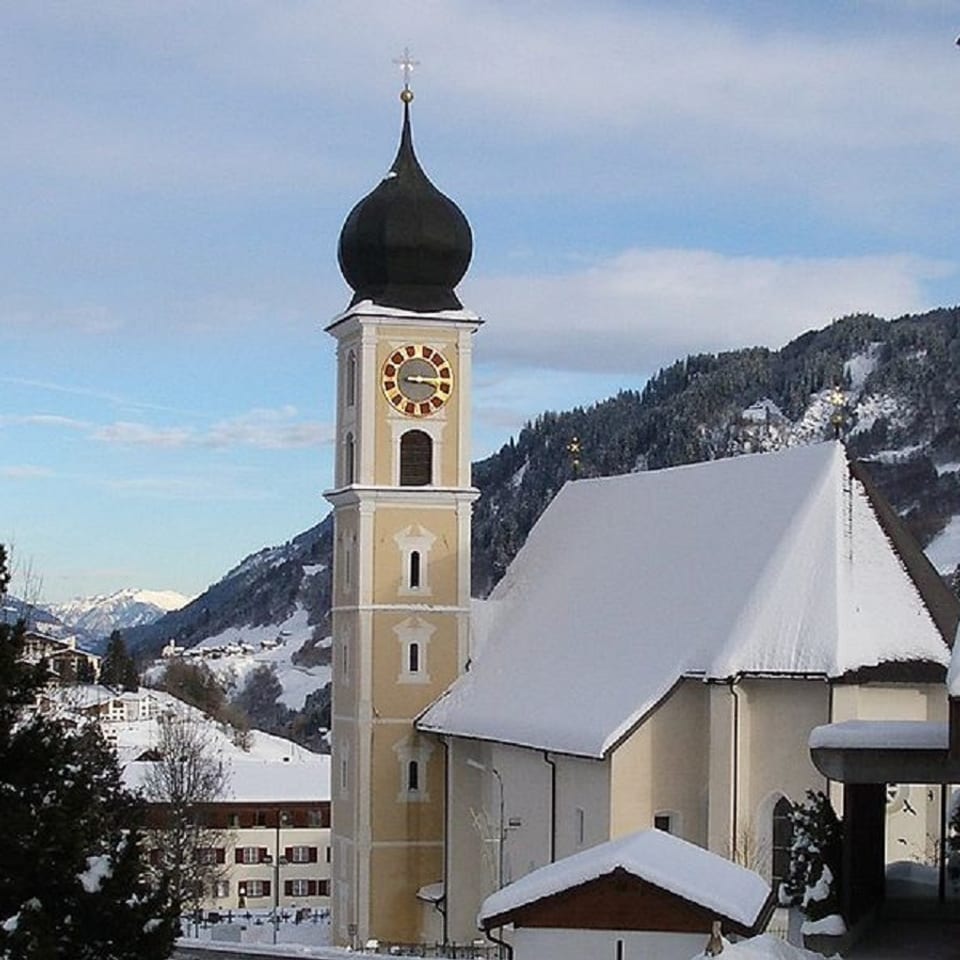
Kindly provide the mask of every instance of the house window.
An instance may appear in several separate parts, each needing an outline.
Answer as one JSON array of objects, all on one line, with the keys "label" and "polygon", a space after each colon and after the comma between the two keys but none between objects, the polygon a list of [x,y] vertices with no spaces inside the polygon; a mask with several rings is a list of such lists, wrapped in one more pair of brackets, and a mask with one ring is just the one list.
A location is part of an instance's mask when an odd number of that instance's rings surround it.
[{"label": "house window", "polygon": [[666,833],[673,833],[673,819],[671,814],[664,813],[654,815],[654,828]]},{"label": "house window", "polygon": [[351,350],[347,357],[346,365],[345,388],[345,402],[348,407],[354,406],[356,399],[357,367],[357,363],[356,354]]},{"label": "house window", "polygon": [[288,886],[287,895],[294,897],[306,897],[310,895],[310,881],[306,879],[295,879],[288,882]]},{"label": "house window", "polygon": [[617,939],[615,946],[615,960],[624,960],[624,941],[621,939]]},{"label": "house window", "polygon": [[230,884],[229,880],[216,880],[213,885],[213,894],[215,899],[222,899],[230,896]]},{"label": "house window", "polygon": [[197,863],[208,865],[216,864],[225,862],[225,849],[219,847],[205,846],[196,848],[195,853],[195,859]]},{"label": "house window", "polygon": [[271,882],[268,880],[251,879],[245,881],[246,889],[246,897],[251,898],[269,897],[271,890]]},{"label": "house window", "polygon": [[241,824],[240,821],[240,815],[237,813],[229,813],[228,816],[228,826],[232,828],[239,828]]},{"label": "house window", "polygon": [[255,820],[255,826],[260,827],[264,827],[268,826],[268,822],[267,811],[263,810],[257,810]]},{"label": "house window", "polygon": [[419,430],[412,430],[403,434],[400,441],[400,486],[420,486],[429,485],[432,481],[432,454],[433,442],[428,434]]},{"label": "house window", "polygon": [[791,848],[793,840],[792,805],[786,797],[781,797],[774,807],[772,829],[772,885],[776,892],[779,888],[779,884],[786,879],[789,869]]},{"label": "house window", "polygon": [[330,893],[330,881],[327,879],[320,879],[317,884],[317,895],[327,897]]},{"label": "house window", "polygon": [[316,809],[311,809],[307,811],[307,823],[309,827],[323,827],[323,814],[322,810]]},{"label": "house window", "polygon": [[410,642],[408,649],[408,672],[413,673],[419,672],[420,658],[420,648],[418,642]]},{"label": "house window", "polygon": [[325,852],[325,863],[331,863],[331,847],[327,845]]},{"label": "house window", "polygon": [[304,845],[300,845],[289,848],[288,859],[291,863],[305,863],[316,862],[317,856],[317,848]]},{"label": "house window", "polygon": [[247,864],[256,864],[261,862],[261,850],[264,848],[259,848],[255,846],[239,847],[236,853],[238,863]]},{"label": "house window", "polygon": [[575,826],[576,842],[578,846],[583,844],[585,840],[585,811],[581,808],[575,808]]},{"label": "house window", "polygon": [[420,788],[420,774],[418,761],[414,760],[410,760],[407,765],[407,783],[406,787],[409,792],[417,792]]}]

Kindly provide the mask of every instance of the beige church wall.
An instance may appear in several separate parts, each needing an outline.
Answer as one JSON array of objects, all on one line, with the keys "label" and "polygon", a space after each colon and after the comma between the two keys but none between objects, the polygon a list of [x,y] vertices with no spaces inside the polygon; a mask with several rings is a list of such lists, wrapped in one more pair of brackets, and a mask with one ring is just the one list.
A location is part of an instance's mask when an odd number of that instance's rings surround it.
[{"label": "beige church wall", "polygon": [[[373,603],[427,603],[451,605],[457,603],[458,573],[458,559],[456,549],[459,540],[457,516],[452,503],[439,506],[408,506],[404,508],[378,507],[373,563]],[[395,538],[410,526],[419,526],[423,532],[435,538],[430,549],[422,559],[422,574],[427,588],[419,591],[404,591],[406,572],[404,568],[404,553]]]},{"label": "beige church wall", "polygon": [[[412,733],[410,722],[389,723],[380,720],[373,725],[371,749],[371,795],[369,800],[375,833],[372,839],[376,842],[392,842],[414,837],[417,841],[441,841],[443,834],[443,753],[436,741]],[[421,786],[417,792],[405,791],[405,764],[410,759],[419,759]]]},{"label": "beige church wall", "polygon": [[432,615],[427,611],[415,615],[417,622],[435,628],[428,641],[421,643],[421,670],[416,674],[404,673],[404,643],[396,628],[409,622],[412,616],[410,611],[396,612],[377,612],[373,616],[372,683],[373,704],[381,717],[413,717],[427,707],[457,677],[459,641],[457,619],[449,613]]},{"label": "beige church wall", "polygon": [[708,687],[700,680],[684,680],[650,717],[613,751],[611,758],[611,811],[610,836],[617,837],[653,827],[655,815],[668,815],[671,820],[671,832],[700,845],[707,843],[706,803],[708,706],[709,698]]},{"label": "beige church wall", "polygon": [[356,639],[359,635],[359,618],[355,612],[339,611],[334,615],[331,661],[333,703],[332,708],[335,714],[354,716],[356,705],[356,683],[359,654],[358,644]]},{"label": "beige church wall", "polygon": [[370,900],[370,929],[376,931],[381,939],[410,943],[421,942],[421,912],[417,907],[416,894],[420,888],[439,881],[443,871],[443,855],[442,844],[438,843],[430,846],[412,847],[375,847],[371,855]]},{"label": "beige church wall", "polygon": [[802,679],[746,678],[737,685],[740,707],[738,810],[735,841],[737,860],[770,879],[772,869],[773,809],[780,797],[785,795],[791,802],[804,801],[807,790],[824,790],[827,786],[826,780],[812,764],[808,744],[810,731],[816,726],[830,721],[830,686],[824,679]]}]

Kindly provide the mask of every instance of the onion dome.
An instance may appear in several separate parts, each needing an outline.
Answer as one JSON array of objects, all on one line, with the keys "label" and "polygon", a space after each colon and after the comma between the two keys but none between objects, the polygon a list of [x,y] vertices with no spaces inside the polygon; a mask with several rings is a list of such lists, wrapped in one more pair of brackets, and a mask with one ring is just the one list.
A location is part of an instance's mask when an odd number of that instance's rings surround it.
[{"label": "onion dome", "polygon": [[379,185],[356,205],[346,219],[339,238],[338,260],[343,276],[355,292],[350,306],[367,299],[384,306],[422,312],[458,309],[462,306],[453,289],[466,273],[472,254],[472,235],[468,221],[457,205],[434,186],[423,171],[414,153],[410,121],[411,92],[406,88],[401,97],[404,103],[404,119],[399,149],[391,168]]}]

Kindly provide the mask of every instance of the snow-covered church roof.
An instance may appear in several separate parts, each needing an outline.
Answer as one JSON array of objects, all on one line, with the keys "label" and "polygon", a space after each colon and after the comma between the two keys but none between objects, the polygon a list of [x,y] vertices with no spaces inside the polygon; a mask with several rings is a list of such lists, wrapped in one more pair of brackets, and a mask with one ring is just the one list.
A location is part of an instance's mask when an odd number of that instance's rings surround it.
[{"label": "snow-covered church roof", "polygon": [[487,635],[469,670],[418,720],[418,728],[599,758],[685,676],[725,679],[745,674],[842,676],[852,671],[895,661],[950,662],[944,624],[937,624],[916,583],[923,582],[923,556],[893,546],[889,508],[885,512],[837,442],[641,473],[567,483],[542,516],[490,599],[485,624]]}]

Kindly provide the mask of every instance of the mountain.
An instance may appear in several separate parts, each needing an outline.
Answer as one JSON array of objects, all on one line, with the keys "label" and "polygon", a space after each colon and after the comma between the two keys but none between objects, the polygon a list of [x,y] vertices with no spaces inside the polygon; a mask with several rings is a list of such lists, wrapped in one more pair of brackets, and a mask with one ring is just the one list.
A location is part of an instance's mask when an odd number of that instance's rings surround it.
[{"label": "mountain", "polygon": [[178,610],[168,613],[153,623],[123,631],[128,649],[142,656],[156,655],[172,639],[179,647],[192,648],[202,641],[244,628],[274,628],[274,633],[301,610],[312,642],[317,643],[329,634],[330,572],[333,518],[329,516],[315,526],[280,546],[267,547],[247,557],[203,593]]},{"label": "mountain", "polygon": [[[495,584],[543,510],[566,480],[657,468],[819,441],[841,431],[852,456],[865,460],[874,479],[946,577],[954,573],[960,560],[960,307],[887,321],[870,315],[849,316],[800,337],[778,351],[756,348],[687,357],[658,372],[641,391],[626,391],[594,405],[565,412],[544,412],[493,455],[474,465],[474,482],[481,494],[473,510],[473,593],[483,597]],[[252,554],[187,606],[124,634],[130,649],[155,654],[171,638],[184,647],[234,642],[238,636],[284,635],[296,624],[296,645],[290,662],[322,663],[329,652],[321,643],[329,632],[332,516],[287,543]]]},{"label": "mountain", "polygon": [[[821,330],[808,332],[778,351],[756,348],[687,357],[658,372],[641,391],[626,391],[593,406],[561,413],[545,412],[495,454],[474,466],[474,483],[482,493],[475,506],[473,526],[473,585],[476,596],[489,592],[554,494],[569,479],[652,469],[823,440],[834,434],[834,416],[852,456],[866,461],[875,481],[945,575],[955,571],[960,553],[960,309],[953,308],[887,321],[868,315],[848,316]],[[842,390],[839,407],[830,402],[837,386]]]},{"label": "mountain", "polygon": [[184,606],[190,599],[173,591],[152,591],[133,588],[127,588],[108,595],[99,595],[89,598],[77,598],[62,604],[48,605],[47,610],[69,627],[101,638],[106,637],[115,629],[124,629],[154,622],[166,613]]}]

